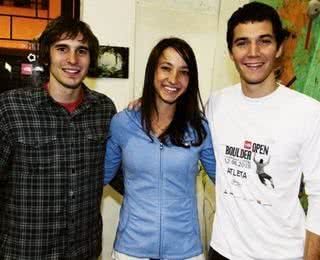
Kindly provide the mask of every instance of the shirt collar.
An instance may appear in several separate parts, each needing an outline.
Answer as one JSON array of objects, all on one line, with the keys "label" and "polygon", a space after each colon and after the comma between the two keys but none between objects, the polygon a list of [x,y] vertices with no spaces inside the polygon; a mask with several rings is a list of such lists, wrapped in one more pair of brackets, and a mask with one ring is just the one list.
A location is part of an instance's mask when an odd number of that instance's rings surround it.
[{"label": "shirt collar", "polygon": [[[36,87],[34,88],[33,97],[33,101],[36,106],[40,106],[54,101],[47,91],[42,87]],[[80,104],[86,106],[90,105],[94,103],[98,103],[101,101],[100,100],[94,91],[90,90],[83,82],[81,86],[83,90],[84,96],[83,104]]]}]

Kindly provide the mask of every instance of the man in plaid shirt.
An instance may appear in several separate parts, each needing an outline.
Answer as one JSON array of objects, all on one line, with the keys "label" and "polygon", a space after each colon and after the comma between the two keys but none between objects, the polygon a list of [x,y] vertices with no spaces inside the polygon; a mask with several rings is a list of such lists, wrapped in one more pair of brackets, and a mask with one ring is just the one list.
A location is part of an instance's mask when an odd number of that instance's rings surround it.
[{"label": "man in plaid shirt", "polygon": [[40,44],[39,61],[48,68],[49,76],[48,83],[40,88],[26,88],[9,91],[0,96],[0,259],[37,260],[61,259],[68,260],[96,259],[100,255],[101,249],[102,222],[100,212],[100,205],[103,186],[103,165],[105,149],[105,143],[110,121],[116,110],[112,101],[106,96],[90,90],[82,83],[89,69],[95,66],[98,54],[98,41],[86,23],[72,19],[60,17],[49,23],[39,40]]}]

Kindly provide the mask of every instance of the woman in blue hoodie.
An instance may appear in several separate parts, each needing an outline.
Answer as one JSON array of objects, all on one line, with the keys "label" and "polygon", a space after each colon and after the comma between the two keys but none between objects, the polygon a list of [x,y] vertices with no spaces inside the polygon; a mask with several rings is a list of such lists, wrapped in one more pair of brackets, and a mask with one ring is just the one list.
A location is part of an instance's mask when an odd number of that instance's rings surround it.
[{"label": "woman in blue hoodie", "polygon": [[160,41],[153,49],[149,57],[146,68],[141,108],[137,111],[127,109],[115,115],[112,120],[110,134],[108,138],[105,161],[105,170],[104,183],[108,184],[121,165],[124,176],[124,197],[114,246],[113,259],[120,260],[144,259],[179,260],[203,260],[202,247],[198,219],[196,193],[196,178],[198,171],[198,163],[200,159],[210,177],[214,180],[215,172],[215,160],[208,125],[199,107],[203,108],[198,85],[198,72],[195,56],[191,48],[184,40],[177,38],[168,38]]}]

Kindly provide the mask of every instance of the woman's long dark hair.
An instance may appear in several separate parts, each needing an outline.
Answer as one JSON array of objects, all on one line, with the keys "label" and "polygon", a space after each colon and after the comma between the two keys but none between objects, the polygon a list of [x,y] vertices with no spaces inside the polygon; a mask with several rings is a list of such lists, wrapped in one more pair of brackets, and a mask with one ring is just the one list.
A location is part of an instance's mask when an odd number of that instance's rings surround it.
[{"label": "woman's long dark hair", "polygon": [[186,145],[184,138],[189,126],[193,130],[195,137],[191,145],[193,146],[197,146],[201,145],[207,134],[202,122],[204,120],[204,116],[200,109],[200,106],[203,112],[203,104],[200,96],[198,80],[198,72],[196,60],[193,50],[184,40],[172,37],[174,38],[167,38],[162,40],[155,46],[151,52],[146,66],[143,93],[141,103],[142,124],[147,135],[152,139],[150,133],[152,129],[152,116],[154,112],[158,113],[156,105],[156,93],[154,83],[154,78],[159,59],[165,49],[172,48],[178,52],[179,54],[187,64],[189,71],[189,83],[184,94],[178,98],[176,105],[176,110],[172,121],[166,130],[159,138],[165,143],[167,137],[169,137],[171,143],[177,146],[184,147],[190,147],[190,144]]}]

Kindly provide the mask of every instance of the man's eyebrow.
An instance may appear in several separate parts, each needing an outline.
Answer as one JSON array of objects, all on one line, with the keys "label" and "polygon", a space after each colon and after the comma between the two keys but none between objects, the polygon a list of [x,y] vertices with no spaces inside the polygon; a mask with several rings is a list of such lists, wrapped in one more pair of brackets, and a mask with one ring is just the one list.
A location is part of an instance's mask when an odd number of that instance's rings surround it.
[{"label": "man's eyebrow", "polygon": [[[262,34],[264,35],[259,35],[258,39],[259,38],[274,38],[274,36],[270,34]],[[240,41],[244,41],[249,39],[249,37],[238,37],[240,38],[236,38],[234,41],[234,43]]]},{"label": "man's eyebrow", "polygon": [[[67,44],[61,43],[56,43],[58,44],[54,44],[53,47],[58,48],[64,47],[65,48],[69,48],[71,47]],[[81,45],[76,47],[78,48],[76,49],[82,49],[89,50],[89,47],[85,45]]]},{"label": "man's eyebrow", "polygon": [[250,39],[247,37],[241,37],[234,39],[233,43],[234,42],[243,41]]},{"label": "man's eyebrow", "polygon": [[260,35],[259,38],[274,38],[274,36],[270,34],[262,34],[264,35]]},{"label": "man's eyebrow", "polygon": [[62,44],[58,43],[56,44],[54,44],[53,47],[69,47],[67,46],[69,45],[65,44],[60,43]]},{"label": "man's eyebrow", "polygon": [[78,49],[81,48],[82,49],[89,50],[89,47],[85,45],[82,45],[78,47]]}]

